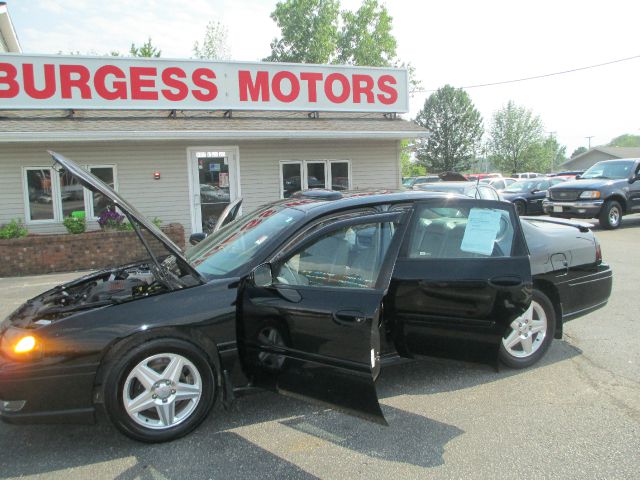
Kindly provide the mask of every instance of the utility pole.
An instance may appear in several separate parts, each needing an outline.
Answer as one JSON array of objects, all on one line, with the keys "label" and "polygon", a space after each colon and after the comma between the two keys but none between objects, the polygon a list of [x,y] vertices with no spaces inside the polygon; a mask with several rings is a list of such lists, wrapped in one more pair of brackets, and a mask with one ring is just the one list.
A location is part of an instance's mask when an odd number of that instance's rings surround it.
[{"label": "utility pole", "polygon": [[588,140],[588,147],[590,150],[591,146],[591,138],[594,138],[594,136],[587,136],[583,138],[589,139]]},{"label": "utility pole", "polygon": [[[557,151],[554,151],[553,154],[551,161],[551,172],[554,172],[555,170],[555,163]],[[557,131],[547,131],[548,134],[550,139],[555,139],[555,134],[556,136]]]}]

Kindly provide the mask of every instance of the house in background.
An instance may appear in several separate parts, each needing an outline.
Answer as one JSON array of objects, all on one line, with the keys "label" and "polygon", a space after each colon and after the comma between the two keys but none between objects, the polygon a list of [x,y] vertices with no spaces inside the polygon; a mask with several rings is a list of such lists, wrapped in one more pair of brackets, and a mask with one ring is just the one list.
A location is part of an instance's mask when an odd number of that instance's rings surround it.
[{"label": "house in background", "polygon": [[640,157],[640,147],[612,147],[598,146],[590,149],[585,152],[574,157],[568,160],[559,166],[558,170],[564,171],[585,170],[589,168],[599,161],[626,158],[635,158]]},{"label": "house in background", "polygon": [[10,18],[6,2],[0,1],[0,53],[21,53],[22,51],[14,28]]}]

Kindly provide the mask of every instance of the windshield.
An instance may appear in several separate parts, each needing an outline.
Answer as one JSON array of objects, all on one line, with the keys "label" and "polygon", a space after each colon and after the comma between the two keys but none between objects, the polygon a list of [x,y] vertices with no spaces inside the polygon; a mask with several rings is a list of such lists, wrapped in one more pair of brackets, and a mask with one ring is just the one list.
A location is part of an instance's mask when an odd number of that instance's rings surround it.
[{"label": "windshield", "polygon": [[230,275],[249,263],[258,256],[263,246],[276,235],[303,217],[304,213],[299,210],[281,205],[269,205],[247,216],[235,220],[210,236],[186,252],[187,259],[196,270],[207,278],[221,278]]},{"label": "windshield", "polygon": [[581,175],[581,179],[593,179],[597,178],[612,179],[624,179],[629,178],[632,172],[634,164],[634,161],[607,161],[603,162],[598,162]]}]

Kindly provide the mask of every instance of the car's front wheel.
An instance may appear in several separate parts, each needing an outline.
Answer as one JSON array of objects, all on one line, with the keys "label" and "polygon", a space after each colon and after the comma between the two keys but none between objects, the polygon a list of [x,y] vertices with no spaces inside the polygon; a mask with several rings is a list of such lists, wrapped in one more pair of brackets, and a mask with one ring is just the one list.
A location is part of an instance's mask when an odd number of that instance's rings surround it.
[{"label": "car's front wheel", "polygon": [[548,349],[552,341],[556,322],[555,312],[550,300],[544,293],[538,290],[534,290],[530,306],[526,312],[512,322],[504,335],[500,346],[499,357],[502,362],[511,368],[525,368],[532,365],[542,358]]},{"label": "car's front wheel", "polygon": [[622,208],[619,202],[612,200],[608,200],[603,206],[599,216],[599,222],[602,228],[607,229],[615,229],[619,227],[621,222],[622,216]]},{"label": "car's front wheel", "polygon": [[184,340],[169,338],[162,338],[144,342],[131,349],[116,362],[109,372],[105,386],[105,406],[108,414],[115,426],[128,436],[134,439],[145,442],[162,442],[176,439],[190,432],[203,421],[214,403],[216,392],[216,387],[214,371],[203,352],[196,346]]}]

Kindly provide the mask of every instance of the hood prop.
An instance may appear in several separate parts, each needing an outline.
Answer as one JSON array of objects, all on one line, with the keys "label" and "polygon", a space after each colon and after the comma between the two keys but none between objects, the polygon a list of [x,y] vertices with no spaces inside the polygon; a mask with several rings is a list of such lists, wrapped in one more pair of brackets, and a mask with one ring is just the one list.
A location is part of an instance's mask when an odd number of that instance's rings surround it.
[{"label": "hood prop", "polygon": [[156,268],[157,275],[161,277],[160,281],[172,290],[176,289],[175,283],[169,279],[165,273],[164,269],[153,252],[147,240],[143,236],[139,226],[132,216],[130,216],[126,211],[124,212],[136,234],[148,253]]}]

